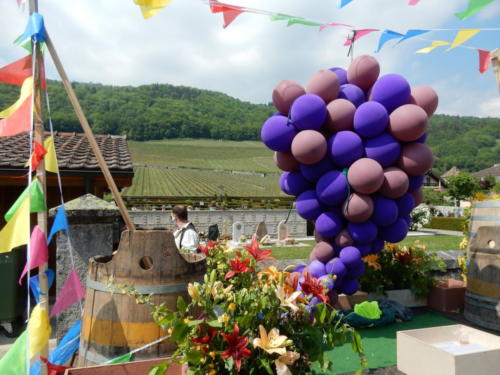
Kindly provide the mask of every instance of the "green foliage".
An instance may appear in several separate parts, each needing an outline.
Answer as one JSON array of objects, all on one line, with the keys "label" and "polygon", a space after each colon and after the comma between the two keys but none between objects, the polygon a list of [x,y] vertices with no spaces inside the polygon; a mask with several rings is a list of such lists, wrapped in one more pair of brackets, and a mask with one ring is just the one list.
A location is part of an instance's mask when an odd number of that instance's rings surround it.
[{"label": "green foliage", "polygon": [[464,218],[442,217],[432,217],[430,223],[424,227],[428,228],[457,231],[462,231],[466,220]]},{"label": "green foliage", "polygon": [[458,200],[463,200],[471,198],[480,190],[480,187],[478,179],[470,174],[468,173],[462,172],[458,174],[447,179],[448,187],[446,194]]},{"label": "green foliage", "polygon": [[495,185],[496,183],[495,176],[494,178],[491,174],[489,175],[488,175],[479,179],[479,185],[482,192],[485,193],[489,192]]},{"label": "green foliage", "polygon": [[424,203],[430,206],[450,205],[451,204],[444,199],[445,194],[444,193],[434,189],[426,187],[424,187],[423,190],[424,197],[423,202]]},{"label": "green foliage", "polygon": [[495,186],[491,189],[493,192],[500,193],[500,181],[499,181],[497,182],[496,182]]}]

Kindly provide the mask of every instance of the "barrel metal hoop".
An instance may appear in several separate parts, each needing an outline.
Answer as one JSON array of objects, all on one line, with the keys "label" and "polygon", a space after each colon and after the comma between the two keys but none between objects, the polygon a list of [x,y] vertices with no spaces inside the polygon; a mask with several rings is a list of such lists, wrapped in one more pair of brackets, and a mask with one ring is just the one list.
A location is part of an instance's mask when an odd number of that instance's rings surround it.
[{"label": "barrel metal hoop", "polygon": [[465,303],[474,306],[486,309],[486,310],[490,310],[500,312],[500,306],[497,305],[497,306],[486,303],[480,302],[482,298],[481,299],[480,295],[478,299],[477,295],[471,296],[472,295],[467,295],[469,298],[465,300]]},{"label": "barrel metal hoop", "polygon": [[[187,283],[181,283],[166,285],[132,285],[137,292],[141,294],[162,294],[177,293],[186,291],[188,286],[189,282]],[[101,282],[89,279],[87,279],[86,287],[99,291],[109,293],[111,292],[110,288],[105,284]],[[117,291],[113,290],[113,293],[120,294],[125,294],[125,291]]]},{"label": "barrel metal hoop", "polygon": [[500,207],[500,201],[489,201],[485,202],[477,202],[472,205],[472,208],[485,208],[496,207]]},{"label": "barrel metal hoop", "polygon": [[476,294],[472,292],[468,291],[466,291],[465,295],[470,298],[473,298],[478,300],[482,300],[488,302],[490,302],[496,304],[500,304],[500,299],[492,298]]}]

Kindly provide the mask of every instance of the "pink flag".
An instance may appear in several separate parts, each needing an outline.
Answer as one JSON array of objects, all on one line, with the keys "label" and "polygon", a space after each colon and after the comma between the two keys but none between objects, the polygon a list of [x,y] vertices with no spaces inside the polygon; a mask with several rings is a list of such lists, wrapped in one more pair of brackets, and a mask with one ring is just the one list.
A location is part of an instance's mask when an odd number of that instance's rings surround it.
[{"label": "pink flag", "polygon": [[[48,250],[46,238],[44,233],[39,226],[35,226],[32,232],[30,240],[30,247],[29,268],[30,270],[40,266],[48,262]],[[28,271],[28,264],[26,264],[19,279],[19,284],[22,284],[22,279]]]},{"label": "pink flag", "polygon": [[419,0],[409,0],[409,5],[412,6],[417,4],[421,1]]},{"label": "pink flag", "polygon": [[85,291],[82,285],[76,269],[73,268],[70,272],[68,277],[60,291],[57,297],[54,305],[50,314],[50,318],[69,307],[83,298],[85,294]]},{"label": "pink flag", "polygon": [[478,49],[479,57],[479,72],[482,74],[486,72],[489,69],[491,61],[491,55],[490,51]]},{"label": "pink flag", "polygon": [[242,10],[234,9],[230,9],[223,12],[224,23],[223,28],[225,28],[229,26],[236,18],[239,15],[245,11]]},{"label": "pink flag", "polygon": [[341,23],[331,22],[320,26],[320,31],[322,31],[326,28],[328,27],[341,26],[352,28],[353,26]]},{"label": "pink flag", "polygon": [[354,42],[355,42],[362,37],[367,35],[371,33],[371,32],[378,31],[378,29],[362,29],[360,30],[355,30],[355,35],[354,40],[352,39],[348,39],[344,44],[344,46],[349,46]]}]

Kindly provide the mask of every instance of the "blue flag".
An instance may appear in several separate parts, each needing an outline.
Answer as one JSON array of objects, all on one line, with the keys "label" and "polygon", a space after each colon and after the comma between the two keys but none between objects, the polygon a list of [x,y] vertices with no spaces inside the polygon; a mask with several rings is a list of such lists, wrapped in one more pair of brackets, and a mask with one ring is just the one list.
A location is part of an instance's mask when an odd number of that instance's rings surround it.
[{"label": "blue flag", "polygon": [[[39,275],[35,275],[35,276],[30,277],[30,288],[37,304],[39,303],[39,294],[45,294],[41,292],[39,282]],[[44,272],[47,276],[48,290],[52,286],[55,276],[54,270],[48,269]]]},{"label": "blue flag", "polygon": [[65,211],[64,205],[61,205],[58,209],[49,235],[47,243],[50,243],[54,234],[61,230],[65,230],[68,231],[69,227]]},{"label": "blue flag", "polygon": [[342,8],[347,5],[354,0],[341,0],[341,1],[338,7],[341,8]]},{"label": "blue flag", "polygon": [[412,30],[408,30],[404,37],[400,39],[397,43],[398,44],[408,39],[425,33],[429,32],[429,30],[424,30],[414,29]]},{"label": "blue flag", "polygon": [[404,37],[404,35],[394,31],[390,30],[385,30],[381,35],[379,41],[378,47],[376,51],[374,52],[379,52],[385,43],[392,39]]}]

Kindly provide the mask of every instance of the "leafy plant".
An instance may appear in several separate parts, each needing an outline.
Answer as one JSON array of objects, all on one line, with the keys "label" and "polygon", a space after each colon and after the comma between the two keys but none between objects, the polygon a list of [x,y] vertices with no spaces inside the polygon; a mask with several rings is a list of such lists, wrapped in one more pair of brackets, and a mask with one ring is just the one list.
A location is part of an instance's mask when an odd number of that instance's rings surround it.
[{"label": "leafy plant", "polygon": [[444,272],[446,268],[445,264],[441,258],[433,252],[426,251],[425,246],[418,241],[415,241],[415,245],[401,247],[395,244],[387,244],[381,252],[376,255],[370,255],[364,258],[367,265],[364,275],[360,279],[360,283],[361,289],[367,292],[383,293],[387,290],[402,289],[410,289],[418,297],[425,297],[436,280],[432,273],[437,270]]},{"label": "leafy plant", "polygon": [[449,187],[447,191],[448,195],[458,200],[463,200],[468,199],[474,196],[480,189],[479,180],[475,177],[468,173],[462,172],[458,174],[447,179],[448,185]]},{"label": "leafy plant", "polygon": [[430,223],[431,219],[431,214],[430,210],[428,206],[423,204],[421,204],[415,208],[411,213],[411,217],[410,230],[415,231],[420,229],[424,226]]}]

